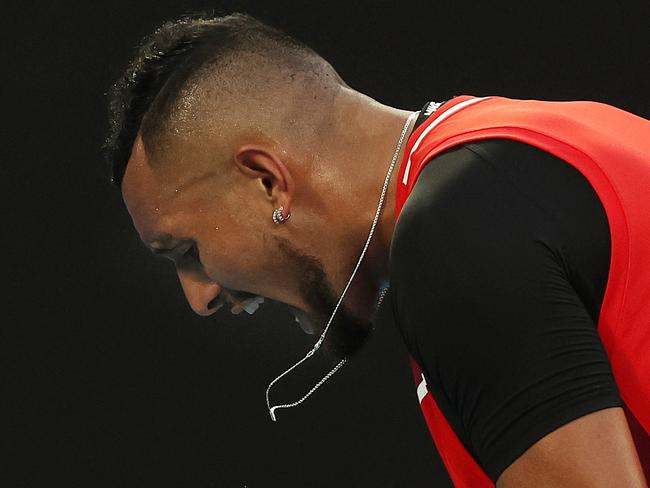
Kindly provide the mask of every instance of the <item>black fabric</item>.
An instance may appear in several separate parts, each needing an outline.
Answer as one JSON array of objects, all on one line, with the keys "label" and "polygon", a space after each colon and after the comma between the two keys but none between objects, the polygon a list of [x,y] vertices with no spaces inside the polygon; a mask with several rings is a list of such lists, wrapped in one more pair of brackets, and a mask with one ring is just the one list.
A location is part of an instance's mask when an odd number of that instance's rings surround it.
[{"label": "black fabric", "polygon": [[414,126],[414,130],[433,114],[437,111],[438,108],[447,102],[442,102],[428,101],[423,105],[422,109],[418,112],[418,116],[416,119]]},{"label": "black fabric", "polygon": [[391,247],[391,280],[393,313],[410,353],[422,367],[430,391],[461,441],[493,480],[528,448],[545,435],[576,418],[601,409],[622,405],[596,326],[608,276],[610,255],[610,234],[605,212],[596,194],[582,174],[567,163],[539,149],[513,140],[494,139],[460,145],[433,158],[422,172],[398,219]]}]

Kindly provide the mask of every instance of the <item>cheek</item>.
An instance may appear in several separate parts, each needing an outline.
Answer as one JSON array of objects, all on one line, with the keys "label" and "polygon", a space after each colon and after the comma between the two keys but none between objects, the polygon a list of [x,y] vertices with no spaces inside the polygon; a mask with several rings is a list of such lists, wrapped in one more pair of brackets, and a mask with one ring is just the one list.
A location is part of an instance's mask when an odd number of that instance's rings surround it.
[{"label": "cheek", "polygon": [[222,224],[211,227],[211,232],[203,232],[199,242],[199,247],[203,266],[208,277],[227,286],[240,289],[246,289],[268,273],[267,264],[273,260],[268,259],[268,253],[264,246],[264,238],[260,235],[255,235],[241,226]]},{"label": "cheek", "polygon": [[295,279],[291,275],[290,266],[278,250],[271,234],[274,230],[271,215],[268,215],[268,223],[258,218],[257,214],[245,216],[246,212],[253,212],[250,208],[240,208],[239,212],[229,212],[225,203],[221,209],[213,208],[204,214],[195,228],[195,233],[205,274],[212,280],[226,287],[263,295],[270,298],[287,300]]}]

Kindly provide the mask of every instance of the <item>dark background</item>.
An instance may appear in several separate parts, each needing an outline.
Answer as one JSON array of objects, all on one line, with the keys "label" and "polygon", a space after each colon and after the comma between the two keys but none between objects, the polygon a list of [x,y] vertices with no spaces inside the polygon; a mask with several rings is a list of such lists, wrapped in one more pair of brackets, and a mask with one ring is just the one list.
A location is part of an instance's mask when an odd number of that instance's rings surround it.
[{"label": "dark background", "polygon": [[[163,21],[194,10],[245,11],[296,36],[327,57],[351,86],[395,107],[418,111],[427,99],[443,100],[457,94],[502,95],[516,98],[601,100],[650,118],[648,41],[650,2],[614,1],[606,2],[564,1],[518,3],[453,1],[358,1],[349,3],[280,1],[118,1],[106,2],[2,2],[2,198],[3,312],[0,329],[0,487],[414,487],[447,486],[418,408],[403,345],[392,325],[381,326],[365,351],[300,408],[279,412],[280,423],[272,424],[265,409],[264,393],[267,383],[312,345],[281,307],[268,303],[254,317],[233,317],[224,312],[208,319],[195,317],[184,300],[172,266],[152,257],[138,241],[118,192],[109,185],[99,151],[105,127],[105,92],[127,61],[139,39]],[[292,400],[303,383],[276,391],[278,400]]]}]

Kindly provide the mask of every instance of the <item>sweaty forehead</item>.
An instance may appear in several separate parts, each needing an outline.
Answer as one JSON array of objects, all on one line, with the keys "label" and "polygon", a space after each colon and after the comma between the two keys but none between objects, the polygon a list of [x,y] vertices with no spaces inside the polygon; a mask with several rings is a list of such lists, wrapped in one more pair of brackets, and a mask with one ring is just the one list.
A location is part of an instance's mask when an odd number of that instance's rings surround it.
[{"label": "sweaty forehead", "polygon": [[134,143],[129,161],[128,161],[122,183],[122,194],[128,208],[139,206],[144,195],[149,199],[162,197],[162,186],[158,176],[148,160],[141,137],[138,135]]},{"label": "sweaty forehead", "polygon": [[163,176],[148,161],[143,142],[139,135],[134,143],[131,156],[127,165],[122,184],[122,197],[138,232],[142,238],[154,231],[162,217],[167,213],[170,201],[173,197],[173,190],[169,189],[170,185],[165,183]]}]

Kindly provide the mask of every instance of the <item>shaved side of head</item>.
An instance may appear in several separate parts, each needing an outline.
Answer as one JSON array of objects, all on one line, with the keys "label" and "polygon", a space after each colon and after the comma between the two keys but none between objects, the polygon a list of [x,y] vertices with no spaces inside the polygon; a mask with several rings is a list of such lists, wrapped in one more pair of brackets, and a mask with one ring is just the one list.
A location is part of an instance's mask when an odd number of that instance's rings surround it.
[{"label": "shaved side of head", "polygon": [[160,164],[168,160],[178,161],[184,150],[205,151],[216,157],[215,152],[241,135],[257,135],[275,141],[300,140],[302,146],[316,148],[327,132],[332,102],[342,88],[349,88],[330,64],[310,48],[284,33],[245,14],[235,13],[224,17],[193,16],[166,23],[145,39],[124,74],[113,87],[110,100],[109,133],[104,147],[106,156],[113,169],[113,181],[120,185],[135,137],[140,132],[150,164]]},{"label": "shaved side of head", "polygon": [[300,141],[300,146],[312,148],[322,140],[328,123],[331,107],[341,86],[327,81],[326,66],[315,66],[317,60],[299,67],[285,66],[274,60],[271,53],[240,51],[201,68],[176,91],[166,86],[154,101],[141,126],[142,138],[151,163],[155,165],[170,159],[177,161],[183,152],[189,151],[195,153],[210,152],[205,157],[214,157],[240,136],[250,136],[270,139],[276,142]]}]

